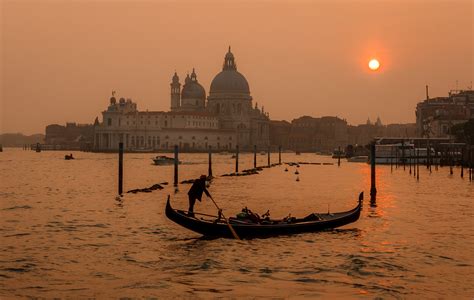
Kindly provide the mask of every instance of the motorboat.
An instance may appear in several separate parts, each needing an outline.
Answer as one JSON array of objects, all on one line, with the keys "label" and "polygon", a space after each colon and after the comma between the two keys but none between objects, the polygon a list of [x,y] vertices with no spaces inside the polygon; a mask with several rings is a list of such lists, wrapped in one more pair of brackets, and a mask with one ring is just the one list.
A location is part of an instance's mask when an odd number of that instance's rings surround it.
[{"label": "motorboat", "polygon": [[[172,165],[175,163],[175,159],[171,157],[163,156],[157,156],[154,158],[151,159],[153,160],[155,165]],[[178,161],[178,164],[181,164],[181,161]]]}]

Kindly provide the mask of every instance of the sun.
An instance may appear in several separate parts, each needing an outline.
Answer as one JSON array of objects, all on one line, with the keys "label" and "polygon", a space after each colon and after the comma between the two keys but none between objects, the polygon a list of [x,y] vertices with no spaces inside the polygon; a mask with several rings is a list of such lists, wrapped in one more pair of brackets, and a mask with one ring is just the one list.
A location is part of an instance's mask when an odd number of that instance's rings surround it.
[{"label": "sun", "polygon": [[375,71],[379,69],[380,65],[380,64],[378,60],[374,58],[375,59],[371,59],[368,64],[369,68],[373,71]]}]

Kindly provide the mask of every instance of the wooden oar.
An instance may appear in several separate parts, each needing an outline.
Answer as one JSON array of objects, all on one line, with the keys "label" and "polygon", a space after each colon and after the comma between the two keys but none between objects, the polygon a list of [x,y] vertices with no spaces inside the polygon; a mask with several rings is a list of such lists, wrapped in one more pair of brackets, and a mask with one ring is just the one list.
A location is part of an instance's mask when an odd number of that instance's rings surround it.
[{"label": "wooden oar", "polygon": [[230,224],[228,220],[224,215],[222,211],[219,207],[215,201],[212,197],[209,198],[212,200],[216,207],[220,212],[222,216],[226,222],[231,232],[235,239],[240,240],[241,240],[233,228]]}]

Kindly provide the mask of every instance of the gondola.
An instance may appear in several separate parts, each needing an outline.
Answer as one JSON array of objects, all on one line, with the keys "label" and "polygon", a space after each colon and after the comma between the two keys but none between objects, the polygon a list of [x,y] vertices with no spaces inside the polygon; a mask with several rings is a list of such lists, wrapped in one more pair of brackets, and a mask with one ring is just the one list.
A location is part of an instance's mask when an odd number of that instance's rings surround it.
[{"label": "gondola", "polygon": [[[244,222],[235,218],[229,218],[230,224],[236,232],[239,237],[247,239],[252,238],[267,237],[279,235],[287,235],[318,231],[340,227],[354,222],[359,219],[362,208],[363,196],[363,192],[360,192],[358,204],[354,209],[345,212],[329,213],[313,213],[303,218],[290,218],[287,220],[272,220],[260,223],[256,223]],[[203,214],[195,213],[196,216],[203,216],[207,218],[200,217],[198,218],[188,216],[187,212],[172,208],[170,201],[170,197],[168,196],[165,212],[168,218],[178,224],[188,229],[208,237],[215,237],[234,238],[224,219],[219,219],[215,216]]]}]

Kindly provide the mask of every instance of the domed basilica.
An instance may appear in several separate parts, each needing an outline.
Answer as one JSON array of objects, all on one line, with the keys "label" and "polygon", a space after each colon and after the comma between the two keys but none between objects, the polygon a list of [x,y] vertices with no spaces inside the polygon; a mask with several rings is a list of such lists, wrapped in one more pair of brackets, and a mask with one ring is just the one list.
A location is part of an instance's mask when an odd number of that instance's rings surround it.
[{"label": "domed basilica", "polygon": [[187,75],[182,90],[178,75],[175,73],[172,78],[171,87],[171,111],[178,112],[206,111],[211,114],[217,116],[220,129],[232,129],[236,131],[239,146],[246,148],[253,145],[262,146],[268,146],[269,142],[269,114],[257,108],[252,106],[252,99],[248,82],[244,76],[238,71],[234,56],[230,47],[225,56],[222,71],[215,76],[211,83],[206,105],[206,93],[202,85],[198,81],[194,68],[191,76]]},{"label": "domed basilica", "polygon": [[193,68],[191,75],[187,75],[182,86],[177,73],[172,76],[171,89],[171,112],[153,111],[139,111],[136,104],[130,99],[121,98],[118,102],[113,94],[107,110],[102,112],[102,123],[97,118],[94,127],[94,150],[99,151],[107,151],[116,149],[119,142],[123,142],[125,149],[129,151],[156,150],[169,150],[176,144],[184,151],[206,151],[210,147],[216,150],[233,150],[237,144],[243,150],[251,150],[255,144],[260,149],[266,149],[269,145],[269,114],[258,108],[257,104],[253,106],[249,85],[245,77],[238,71],[234,56],[230,48],[225,56],[222,70],[212,80],[207,98],[205,89],[198,81],[196,72]]}]

